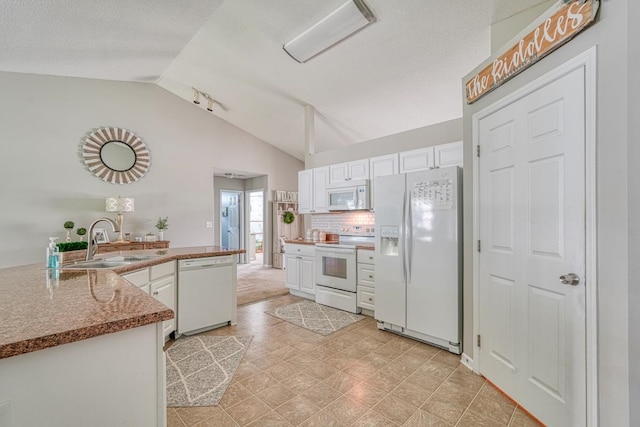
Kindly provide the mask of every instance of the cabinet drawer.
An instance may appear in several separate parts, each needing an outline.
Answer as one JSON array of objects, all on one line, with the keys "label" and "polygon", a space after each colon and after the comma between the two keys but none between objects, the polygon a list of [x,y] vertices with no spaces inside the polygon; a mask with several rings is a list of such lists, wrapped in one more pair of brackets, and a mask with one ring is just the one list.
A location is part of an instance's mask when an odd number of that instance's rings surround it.
[{"label": "cabinet drawer", "polygon": [[125,278],[128,281],[136,286],[141,287],[147,285],[149,282],[149,268],[145,268],[131,273],[126,274],[121,277]]},{"label": "cabinet drawer", "polygon": [[167,262],[162,264],[156,265],[150,267],[150,280],[153,281],[157,279],[165,276],[174,275],[175,273],[175,261],[170,261],[172,262]]},{"label": "cabinet drawer", "polygon": [[372,310],[375,310],[375,289],[365,286],[357,286],[357,301],[358,307],[364,308]]},{"label": "cabinet drawer", "polygon": [[315,245],[293,244],[287,243],[285,246],[285,254],[295,255],[315,257]]},{"label": "cabinet drawer", "polygon": [[357,263],[375,264],[375,251],[373,250],[362,249],[358,249],[357,254]]},{"label": "cabinet drawer", "polygon": [[375,266],[371,264],[366,264],[358,263],[357,268],[358,266],[357,277],[357,284],[362,285],[373,287],[375,287]]}]

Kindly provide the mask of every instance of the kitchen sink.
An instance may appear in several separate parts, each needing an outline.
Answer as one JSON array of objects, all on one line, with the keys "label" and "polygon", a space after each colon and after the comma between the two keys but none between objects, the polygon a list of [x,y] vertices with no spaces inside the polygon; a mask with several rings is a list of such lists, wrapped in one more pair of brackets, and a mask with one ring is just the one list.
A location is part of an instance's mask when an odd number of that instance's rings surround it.
[{"label": "kitchen sink", "polygon": [[122,260],[118,261],[106,260],[91,260],[89,261],[82,261],[69,265],[63,266],[63,269],[111,269],[126,265],[130,265],[133,261],[126,261]]},{"label": "kitchen sink", "polygon": [[150,260],[158,257],[158,255],[135,255],[131,256],[118,256],[106,258],[105,257],[104,261],[111,262],[133,262]]}]

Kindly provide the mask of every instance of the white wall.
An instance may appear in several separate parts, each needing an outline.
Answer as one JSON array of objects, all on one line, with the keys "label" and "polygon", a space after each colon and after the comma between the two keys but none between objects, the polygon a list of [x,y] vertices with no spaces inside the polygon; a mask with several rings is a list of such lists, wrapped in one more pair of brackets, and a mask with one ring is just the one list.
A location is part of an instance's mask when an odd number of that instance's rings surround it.
[{"label": "white wall", "polygon": [[538,17],[556,3],[556,0],[548,0],[545,2],[534,6],[517,14],[492,24],[491,29],[491,52],[494,53],[506,44],[524,28],[525,28]]},{"label": "white wall", "polygon": [[312,155],[306,154],[305,165],[306,169],[349,161],[356,160],[404,151],[462,140],[462,119],[460,118],[412,130],[379,138],[356,144],[349,145],[342,148],[317,153]]},{"label": "white wall", "polygon": [[[629,426],[629,421],[629,285],[629,254],[627,246],[629,229],[628,206],[628,185],[638,186],[637,173],[629,174],[628,164],[637,167],[637,148],[632,164],[627,156],[632,141],[627,132],[628,121],[627,100],[629,90],[627,83],[627,72],[632,70],[636,76],[638,63],[631,64],[627,58],[627,28],[636,26],[638,22],[627,18],[629,0],[612,0],[602,2],[599,17],[594,25],[578,35],[570,42],[535,65],[472,105],[465,105],[463,110],[465,155],[465,236],[470,238],[465,240],[465,294],[470,293],[473,285],[472,266],[473,245],[471,239],[473,229],[472,216],[472,184],[471,119],[473,114],[593,46],[598,45],[597,86],[597,206],[598,284],[599,384],[601,426]],[[465,352],[471,353],[472,316],[466,304],[465,309]],[[636,189],[630,201],[636,207],[638,198]],[[463,79],[463,83],[473,74],[471,73]],[[637,398],[632,404],[637,407]],[[637,115],[631,118],[638,121]],[[638,249],[636,240],[634,250]]]},{"label": "white wall", "polygon": [[637,136],[640,135],[640,104],[637,99],[640,94],[640,81],[637,77],[640,69],[640,27],[638,23],[640,19],[640,1],[629,1],[627,19],[628,27],[628,55],[629,59],[627,76],[629,96],[628,100],[627,167],[628,172],[629,228],[628,242],[629,246],[628,264],[629,290],[628,308],[629,312],[629,378],[630,426],[640,426],[640,363],[640,301],[640,184],[640,147]]},{"label": "white wall", "polygon": [[[295,190],[297,186],[297,171],[304,167],[301,162],[203,110],[178,98],[155,85],[10,73],[0,73],[0,128],[2,132],[3,153],[0,157],[0,192],[3,202],[0,211],[0,267],[42,261],[49,236],[64,236],[63,222],[72,220],[79,226],[88,227],[91,221],[104,215],[104,198],[110,196],[134,197],[136,211],[125,215],[125,231],[138,235],[156,231],[153,226],[159,216],[168,216],[170,228],[165,234],[173,247],[213,244],[218,218],[213,209],[213,170],[217,168],[241,170],[267,176],[270,188]],[[151,167],[148,174],[137,183],[119,186],[103,182],[88,172],[79,157],[80,142],[89,130],[102,126],[114,126],[129,129],[145,141],[151,152]],[[214,230],[205,228],[205,221],[214,221]]]}]

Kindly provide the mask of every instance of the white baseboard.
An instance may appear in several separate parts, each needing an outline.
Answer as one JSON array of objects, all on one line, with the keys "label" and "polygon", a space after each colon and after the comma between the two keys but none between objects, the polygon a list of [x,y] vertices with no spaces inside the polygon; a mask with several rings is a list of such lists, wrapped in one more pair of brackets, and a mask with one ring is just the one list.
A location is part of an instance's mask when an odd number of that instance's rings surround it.
[{"label": "white baseboard", "polygon": [[462,353],[461,358],[461,363],[468,368],[468,369],[473,370],[473,359],[466,354],[467,353]]}]

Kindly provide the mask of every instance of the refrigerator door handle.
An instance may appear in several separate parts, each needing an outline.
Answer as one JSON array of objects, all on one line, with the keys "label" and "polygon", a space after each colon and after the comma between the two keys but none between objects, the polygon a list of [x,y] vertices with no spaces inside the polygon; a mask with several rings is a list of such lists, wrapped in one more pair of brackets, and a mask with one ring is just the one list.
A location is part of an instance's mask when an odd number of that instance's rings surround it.
[{"label": "refrigerator door handle", "polygon": [[407,204],[405,222],[406,220],[406,234],[405,236],[407,244],[406,245],[408,249],[406,253],[407,265],[407,284],[411,283],[412,256],[413,248],[413,234],[412,203],[411,192],[407,190]]},{"label": "refrigerator door handle", "polygon": [[401,255],[402,259],[403,277],[403,281],[406,285],[407,281],[407,248],[406,244],[407,240],[406,227],[407,200],[407,192],[405,191],[403,198],[402,218],[400,232],[400,238],[403,239],[401,248],[403,252]]}]

